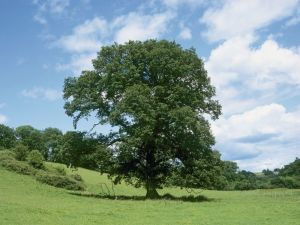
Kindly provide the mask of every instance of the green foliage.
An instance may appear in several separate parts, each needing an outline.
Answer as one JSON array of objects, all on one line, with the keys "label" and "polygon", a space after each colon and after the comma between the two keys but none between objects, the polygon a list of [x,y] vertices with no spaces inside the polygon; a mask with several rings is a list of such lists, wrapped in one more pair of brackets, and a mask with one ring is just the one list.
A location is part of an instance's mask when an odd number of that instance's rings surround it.
[{"label": "green foliage", "polygon": [[192,167],[185,167],[181,162],[177,162],[177,166],[174,171],[172,178],[172,185],[177,186],[191,188],[219,189],[222,189],[223,184],[221,179],[222,165],[222,161],[220,160],[220,156],[219,152],[215,151],[213,152],[209,152],[200,159],[198,160],[194,160]]},{"label": "green foliage", "polygon": [[39,182],[43,183],[56,187],[63,188],[69,190],[84,190],[84,188],[83,184],[69,177],[65,176],[58,175],[46,173],[44,172],[40,172],[36,174],[36,178]]},{"label": "green foliage", "polygon": [[237,182],[236,183],[234,187],[235,190],[252,190],[257,189],[257,187],[255,183],[253,182],[248,181],[248,180],[245,179]]},{"label": "green foliage", "polygon": [[263,189],[286,188],[292,189],[293,188],[300,188],[300,177],[299,173],[300,169],[300,161],[297,157],[296,160],[290,164],[286,165],[281,169],[274,169],[274,171],[267,169],[263,170],[261,173],[255,174],[248,171],[238,171],[238,167],[235,163],[228,161],[223,162],[224,165],[221,177],[223,178],[223,182],[225,185],[219,189],[228,190],[244,190]]},{"label": "green foliage", "polygon": [[155,189],[161,187],[171,175],[175,166],[174,161],[179,160],[183,165],[184,170],[188,170],[192,173],[199,173],[195,176],[200,177],[199,170],[193,170],[194,166],[211,156],[214,141],[206,115],[216,120],[221,112],[221,107],[217,101],[213,99],[215,95],[215,89],[211,84],[202,60],[197,56],[195,49],[184,49],[174,42],[150,40],[144,42],[131,41],[123,45],[116,44],[102,48],[97,57],[93,62],[94,70],[83,72],[80,77],[66,78],[64,88],[65,108],[67,115],[74,117],[74,126],[82,118],[87,117],[92,113],[96,114],[100,124],[108,123],[117,127],[119,131],[108,134],[108,144],[112,149],[114,158],[110,160],[109,173],[116,183],[123,180],[136,186],[143,186],[155,195]]},{"label": "green foliage", "polygon": [[16,172],[20,174],[29,175],[34,175],[36,171],[35,170],[34,168],[33,168],[25,162],[20,161],[16,160],[16,153],[10,150],[3,150],[1,151],[0,152],[0,165],[8,170]]},{"label": "green foliage", "polygon": [[62,148],[62,142],[63,134],[59,129],[55,128],[47,128],[42,132],[44,144],[46,149],[47,149],[47,156],[46,160],[56,162],[60,162],[61,160],[60,156]]},{"label": "green foliage", "polygon": [[15,146],[16,140],[15,131],[11,128],[2,124],[0,124],[0,147],[7,148],[11,148]]},{"label": "green foliage", "polygon": [[44,161],[43,155],[37,150],[32,150],[28,155],[26,159],[30,165],[37,169],[43,169],[44,167],[43,161]]},{"label": "green foliage", "polygon": [[65,164],[75,166],[75,167],[80,165],[80,160],[81,156],[85,153],[86,150],[84,141],[83,141],[85,133],[84,132],[68,131],[63,137],[63,142],[62,159]]},{"label": "green foliage", "polygon": [[27,125],[23,126],[20,126],[16,128],[16,135],[20,143],[28,147],[29,151],[33,150],[37,150],[41,152],[43,154],[44,158],[47,158],[48,157],[48,153],[43,139],[43,135],[41,131],[36,129],[31,126]]},{"label": "green foliage", "polygon": [[8,158],[4,159],[0,159],[0,165],[8,170],[13,171],[20,174],[29,175],[34,175],[36,172],[36,170],[25,162],[14,160],[16,159],[11,158]]},{"label": "green foliage", "polygon": [[9,150],[5,149],[7,150],[1,150],[0,153],[0,161],[8,160],[12,160],[15,159],[15,153],[13,151]]},{"label": "green foliage", "polygon": [[284,166],[284,168],[280,169],[279,172],[279,176],[296,176],[300,177],[300,159],[298,158],[296,158],[295,161],[289,164]]},{"label": "green foliage", "polygon": [[70,177],[77,181],[83,182],[81,181],[83,181],[82,177],[78,174],[71,174]]},{"label": "green foliage", "polygon": [[289,188],[291,189],[300,188],[300,178],[298,177],[276,177],[271,180],[271,184],[276,187],[281,188]]},{"label": "green foliage", "polygon": [[29,152],[29,151],[28,147],[22,144],[18,144],[13,148],[14,154],[15,152],[15,157],[16,159],[21,161],[25,161]]},{"label": "green foliage", "polygon": [[64,176],[66,175],[66,171],[64,167],[62,166],[55,166],[54,168],[57,173]]},{"label": "green foliage", "polygon": [[104,145],[99,142],[99,140],[91,135],[89,135],[84,132],[68,131],[63,135],[62,142],[62,147],[60,153],[60,158],[59,162],[61,162],[72,167],[82,167],[92,169],[97,169],[101,168],[109,162],[108,153]]},{"label": "green foliage", "polygon": [[261,172],[266,176],[274,176],[275,175],[274,172],[268,169],[265,169]]}]

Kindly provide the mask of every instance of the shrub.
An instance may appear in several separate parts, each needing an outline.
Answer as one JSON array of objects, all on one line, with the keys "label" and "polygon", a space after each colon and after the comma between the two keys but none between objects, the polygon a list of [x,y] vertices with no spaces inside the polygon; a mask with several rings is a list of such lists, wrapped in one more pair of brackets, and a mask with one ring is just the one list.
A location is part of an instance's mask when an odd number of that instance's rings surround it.
[{"label": "shrub", "polygon": [[56,170],[54,171],[61,175],[65,176],[66,175],[66,171],[64,167],[62,166],[58,166],[53,168]]},{"label": "shrub", "polygon": [[56,187],[63,188],[69,190],[84,190],[84,188],[83,184],[69,177],[65,176],[58,175],[46,173],[45,172],[41,172],[36,175],[36,179],[40,182],[43,183]]},{"label": "shrub", "polygon": [[25,161],[27,156],[29,152],[28,147],[21,144],[19,144],[15,146],[13,150],[15,154],[15,158],[18,160],[23,161]]},{"label": "shrub", "polygon": [[244,180],[242,181],[240,181],[236,183],[234,189],[237,190],[252,190],[257,189],[257,187],[255,183],[252,183],[248,181]]},{"label": "shrub", "polygon": [[29,175],[35,174],[36,173],[35,169],[26,163],[24,162],[18,161],[12,158],[7,158],[4,160],[0,160],[0,165],[8,170],[16,172],[20,174]]},{"label": "shrub", "polygon": [[1,150],[0,153],[0,160],[3,160],[1,161],[9,159],[11,160],[15,159],[15,153],[9,150]]},{"label": "shrub", "polygon": [[83,182],[81,181],[83,181],[82,177],[78,174],[73,174],[71,175],[70,176],[70,177],[77,181]]},{"label": "shrub", "polygon": [[273,179],[272,178],[271,183],[272,185],[278,188],[291,188],[289,189],[296,188],[300,188],[300,181],[298,177],[298,179],[295,177],[277,177]]},{"label": "shrub", "polygon": [[44,159],[41,153],[37,150],[32,150],[34,151],[31,151],[28,155],[26,159],[27,159],[28,163],[34,167],[34,168],[39,169],[43,169],[44,167],[43,161]]}]

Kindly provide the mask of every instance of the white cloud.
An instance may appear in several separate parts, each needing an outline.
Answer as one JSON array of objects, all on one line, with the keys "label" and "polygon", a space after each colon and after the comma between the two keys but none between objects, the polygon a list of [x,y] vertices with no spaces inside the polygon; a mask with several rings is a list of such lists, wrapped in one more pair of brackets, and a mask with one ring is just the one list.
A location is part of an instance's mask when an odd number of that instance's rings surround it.
[{"label": "white cloud", "polygon": [[48,23],[46,17],[47,14],[51,14],[56,16],[65,12],[65,10],[69,7],[70,3],[70,0],[34,0],[33,3],[35,5],[38,7],[37,11],[33,18],[35,21],[43,25],[47,24]]},{"label": "white cloud", "polygon": [[[246,36],[229,39],[212,51],[206,65],[209,74],[212,79],[212,83],[217,87],[217,93],[221,100],[225,114],[232,113],[241,112],[262,103],[266,103],[275,99],[295,94],[295,90],[300,91],[300,51],[295,48],[286,48],[279,46],[277,42],[269,38],[259,46],[253,47],[255,40],[252,36]],[[281,86],[287,86],[284,88]]]},{"label": "white cloud", "polygon": [[7,117],[4,115],[0,114],[0,124],[2,124],[6,122],[7,122]]},{"label": "white cloud", "polygon": [[26,97],[37,99],[37,98],[41,98],[46,100],[53,101],[60,99],[62,97],[62,93],[61,92],[54,89],[45,88],[39,87],[35,87],[29,90],[26,89],[21,92],[22,95]]},{"label": "white cloud", "polygon": [[83,53],[84,52],[92,52],[96,51],[100,49],[102,40],[109,34],[109,28],[106,20],[96,17],[94,19],[85,21],[84,23],[78,26],[73,29],[73,33],[71,35],[63,36],[53,45],[55,45],[64,49],[71,52]]},{"label": "white cloud", "polygon": [[218,146],[223,146],[222,152],[226,158],[238,160],[239,164],[242,169],[259,170],[266,168],[272,168],[279,167],[287,163],[297,156],[299,156],[299,152],[300,142],[299,138],[300,134],[300,119],[298,115],[300,114],[300,108],[292,112],[287,112],[286,108],[279,104],[272,103],[272,104],[257,107],[253,109],[240,114],[233,115],[226,119],[224,117],[221,119],[213,123],[212,128],[218,142]]},{"label": "white cloud", "polygon": [[214,127],[215,134],[219,139],[224,140],[235,139],[247,137],[252,136],[259,134],[281,134],[286,139],[292,139],[297,137],[297,134],[300,134],[300,117],[297,116],[297,113],[300,113],[300,110],[293,113],[287,113],[285,107],[279,104],[274,103],[269,105],[260,106],[253,109],[245,112],[241,114],[232,115],[227,119],[220,120],[216,122],[216,125],[222,125]]},{"label": "white cloud", "polygon": [[295,15],[286,22],[286,26],[293,26],[298,24],[299,22],[300,24],[300,5],[297,10],[297,11],[296,15]]},{"label": "white cloud", "polygon": [[71,61],[69,63],[65,64],[58,64],[56,67],[57,70],[62,71],[68,70],[72,71],[75,76],[79,76],[83,70],[90,70],[93,68],[92,65],[92,59],[95,59],[97,55],[96,53],[87,53],[85,54],[76,54],[71,57]]},{"label": "white cloud", "polygon": [[145,15],[141,13],[137,12],[132,12],[127,15],[121,16],[116,18],[113,23],[114,29],[115,29],[114,40],[119,43],[123,43],[130,40],[145,40],[151,38],[157,38],[167,31],[167,26],[172,19],[174,18],[175,14],[169,11],[150,15]]},{"label": "white cloud", "polygon": [[207,1],[204,0],[162,0],[163,4],[167,6],[167,7],[176,8],[180,6],[181,5],[187,5],[193,8],[194,8],[203,4]]},{"label": "white cloud", "polygon": [[43,25],[46,25],[47,24],[47,20],[40,14],[35,14],[37,15],[34,15],[33,19],[37,22]]},{"label": "white cloud", "polygon": [[95,58],[97,53],[103,44],[110,44],[114,42],[123,43],[132,40],[145,40],[151,38],[157,38],[167,32],[167,27],[172,19],[176,16],[174,13],[167,11],[165,12],[150,15],[139,12],[133,12],[114,18],[110,21],[109,21],[96,17],[91,20],[87,20],[82,24],[75,27],[70,35],[63,36],[53,43],[54,46],[59,47],[71,53],[71,60],[69,63],[57,64],[57,70],[70,70],[75,74],[79,75],[82,70],[92,69],[92,65],[91,60]]},{"label": "white cloud", "polygon": [[278,0],[250,0],[252,1],[244,0],[235,1],[229,0],[224,0],[222,5],[220,6],[216,4],[207,9],[202,17],[201,16],[200,22],[207,25],[208,29],[204,34],[210,41],[217,41],[231,38],[237,36],[252,34],[257,30],[270,25],[273,21],[278,21],[291,15],[295,10],[299,0],[284,0],[286,1]]},{"label": "white cloud", "polygon": [[62,13],[70,4],[70,0],[51,0],[49,1],[48,2],[48,6],[51,13]]},{"label": "white cloud", "polygon": [[182,24],[180,24],[180,29],[181,29],[179,34],[179,38],[180,38],[184,40],[188,40],[192,38],[192,34],[190,28],[187,27]]}]

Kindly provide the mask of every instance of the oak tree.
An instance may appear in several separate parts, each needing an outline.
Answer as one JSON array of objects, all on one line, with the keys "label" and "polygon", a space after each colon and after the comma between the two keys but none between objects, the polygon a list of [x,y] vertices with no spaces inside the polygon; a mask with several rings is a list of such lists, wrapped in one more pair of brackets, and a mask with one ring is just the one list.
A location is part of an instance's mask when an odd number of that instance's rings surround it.
[{"label": "oak tree", "polygon": [[137,41],[130,41],[124,44],[118,44],[102,47],[96,59],[93,60],[93,70],[83,71],[79,77],[70,77],[65,80],[64,90],[65,108],[67,115],[73,117],[75,126],[80,119],[90,117],[92,113],[99,120],[99,124],[109,124],[116,129],[108,135],[108,144],[112,152],[111,166],[108,172],[116,183],[123,180],[136,186],[144,186],[147,191],[146,198],[158,198],[157,188],[161,188],[174,170],[180,168],[184,171],[199,176],[199,165],[205,160],[209,165],[209,159],[212,154],[212,147],[215,141],[210,129],[208,118],[217,119],[221,112],[221,105],[214,99],[215,89],[211,84],[202,60],[197,55],[195,49],[184,49],[176,43],[163,40],[148,40],[143,42]]}]

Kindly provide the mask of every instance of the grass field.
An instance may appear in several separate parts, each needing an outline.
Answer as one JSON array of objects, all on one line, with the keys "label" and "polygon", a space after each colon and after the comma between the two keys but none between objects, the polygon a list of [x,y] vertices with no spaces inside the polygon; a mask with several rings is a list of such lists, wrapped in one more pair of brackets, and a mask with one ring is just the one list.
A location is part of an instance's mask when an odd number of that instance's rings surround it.
[{"label": "grass field", "polygon": [[[199,194],[207,197],[210,201],[191,202],[176,200],[135,200],[131,199],[125,200],[115,200],[73,195],[68,191],[38,183],[34,178],[10,172],[0,168],[0,225],[65,225],[106,224],[137,224],[141,225],[148,224],[162,224],[233,225],[295,225],[300,224],[300,190],[288,190],[282,189],[246,191],[203,191]],[[107,192],[106,184],[111,192],[110,182],[103,176],[96,172],[83,169],[79,169],[78,173],[82,176],[87,186],[87,192],[96,195],[102,192]],[[123,184],[115,187],[115,194],[129,196],[144,196],[146,191]],[[160,194],[169,193],[178,197],[190,194],[183,190],[172,188],[166,188]]]}]

